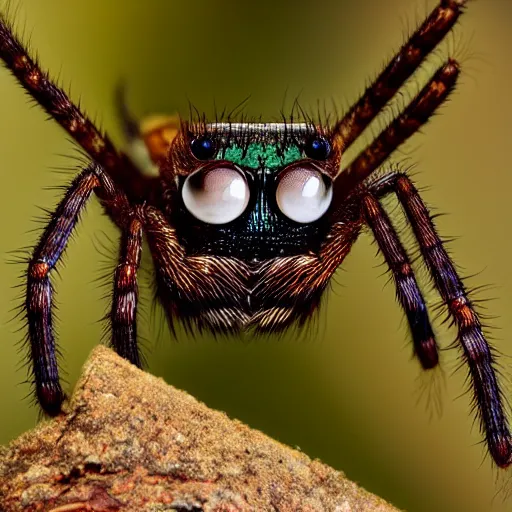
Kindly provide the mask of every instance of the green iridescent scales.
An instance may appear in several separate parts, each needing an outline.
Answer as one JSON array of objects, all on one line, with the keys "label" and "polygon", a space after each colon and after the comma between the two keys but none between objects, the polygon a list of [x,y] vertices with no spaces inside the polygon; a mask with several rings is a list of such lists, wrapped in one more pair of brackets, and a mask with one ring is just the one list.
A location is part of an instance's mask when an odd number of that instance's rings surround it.
[{"label": "green iridescent scales", "polygon": [[292,145],[287,147],[282,151],[278,151],[278,144],[250,143],[246,149],[236,145],[230,146],[216,158],[227,160],[243,167],[254,169],[262,168],[273,170],[286,166],[302,158],[302,153],[298,146]]}]

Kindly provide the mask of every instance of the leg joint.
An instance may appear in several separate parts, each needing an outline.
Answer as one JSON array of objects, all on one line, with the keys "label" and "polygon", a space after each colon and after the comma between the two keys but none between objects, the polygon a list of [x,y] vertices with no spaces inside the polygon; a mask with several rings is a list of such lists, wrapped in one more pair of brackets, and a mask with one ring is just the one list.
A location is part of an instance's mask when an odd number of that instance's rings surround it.
[{"label": "leg joint", "polygon": [[46,262],[38,260],[29,262],[28,276],[36,280],[40,281],[47,277],[51,269],[50,265]]}]

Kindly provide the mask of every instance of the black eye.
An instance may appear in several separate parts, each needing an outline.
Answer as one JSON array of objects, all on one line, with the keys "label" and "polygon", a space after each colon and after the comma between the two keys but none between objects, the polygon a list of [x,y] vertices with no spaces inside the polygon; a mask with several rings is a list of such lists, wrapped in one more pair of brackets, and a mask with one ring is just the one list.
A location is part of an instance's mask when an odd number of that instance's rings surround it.
[{"label": "black eye", "polygon": [[202,160],[206,160],[210,159],[215,155],[216,151],[216,145],[214,140],[208,136],[202,136],[196,138],[192,140],[191,145],[191,150],[193,154],[197,159]]},{"label": "black eye", "polygon": [[329,142],[325,138],[321,137],[315,137],[306,142],[304,149],[306,156],[312,159],[319,160],[325,160],[329,155],[331,151],[331,146]]}]

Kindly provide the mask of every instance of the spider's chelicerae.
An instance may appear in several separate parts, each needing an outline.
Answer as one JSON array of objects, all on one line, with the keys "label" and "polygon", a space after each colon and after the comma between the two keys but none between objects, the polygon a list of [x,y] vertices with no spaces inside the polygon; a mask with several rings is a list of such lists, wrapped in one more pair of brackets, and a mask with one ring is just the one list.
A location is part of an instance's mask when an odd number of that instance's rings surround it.
[{"label": "spider's chelicerae", "polygon": [[115,271],[110,321],[112,330],[111,344],[119,354],[140,367],[141,360],[137,340],[137,279],[143,235],[147,240],[154,262],[158,295],[171,325],[176,319],[194,328],[233,333],[249,329],[261,332],[281,331],[294,323],[303,324],[316,309],[333,274],[346,256],[365,225],[372,231],[393,277],[398,300],[408,319],[415,354],[425,371],[438,366],[438,348],[424,299],[411,266],[410,259],[380,202],[389,193],[397,196],[437,290],[458,329],[458,342],[468,369],[474,404],[489,451],[497,465],[504,468],[512,462],[512,443],[491,349],[483,334],[481,323],[416,187],[405,173],[393,170],[375,177],[375,172],[399,146],[422,127],[456,87],[460,64],[449,58],[408,105],[341,173],[340,166],[343,154],[451,30],[464,10],[466,0],[442,0],[343,118],[330,125],[316,124],[306,116],[301,122],[261,123],[235,122],[231,119],[167,121],[143,129],[125,115],[126,132],[141,141],[160,172],[156,178],[140,172],[128,154],[118,151],[29,55],[4,18],[0,17],[0,58],[29,94],[68,132],[90,157],[90,162],[73,181],[49,221],[28,263],[25,307],[33,375],[37,397],[44,411],[54,416],[60,411],[64,396],[59,380],[52,315],[52,287],[50,278],[87,201],[93,192],[122,234],[118,264]]}]

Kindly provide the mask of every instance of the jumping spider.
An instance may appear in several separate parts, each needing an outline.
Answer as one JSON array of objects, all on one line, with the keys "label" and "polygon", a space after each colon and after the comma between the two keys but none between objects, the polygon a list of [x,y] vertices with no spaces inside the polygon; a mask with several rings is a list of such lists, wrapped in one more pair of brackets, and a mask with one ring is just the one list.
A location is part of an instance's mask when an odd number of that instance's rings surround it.
[{"label": "jumping spider", "polygon": [[426,266],[458,331],[458,342],[467,366],[476,410],[489,452],[500,468],[511,464],[512,444],[491,350],[483,334],[480,320],[415,186],[404,172],[392,171],[375,178],[375,172],[399,146],[423,126],[454,89],[459,76],[459,62],[449,58],[408,105],[343,172],[339,172],[342,155],[452,29],[464,9],[467,0],[442,0],[342,119],[329,126],[318,125],[306,117],[303,122],[257,123],[196,120],[162,123],[149,130],[138,130],[128,118],[126,128],[137,133],[160,172],[157,178],[143,175],[126,153],[118,151],[29,55],[4,18],[0,17],[0,58],[29,94],[66,130],[90,157],[90,164],[73,180],[34,249],[28,265],[25,310],[36,395],[43,410],[52,416],[59,413],[64,396],[59,382],[52,314],[52,288],[50,277],[92,192],[122,233],[113,289],[111,346],[136,366],[141,364],[136,332],[137,280],[143,234],[147,240],[154,262],[158,295],[171,325],[176,319],[188,326],[218,332],[236,333],[246,329],[262,332],[281,331],[294,323],[303,324],[316,309],[327,284],[365,225],[371,229],[393,277],[399,302],[407,317],[415,354],[425,371],[438,366],[438,348],[427,309],[410,263],[410,259],[380,202],[384,195],[395,194],[412,229]]}]

